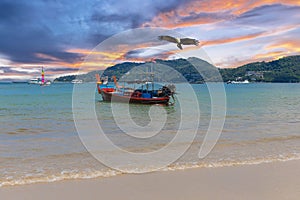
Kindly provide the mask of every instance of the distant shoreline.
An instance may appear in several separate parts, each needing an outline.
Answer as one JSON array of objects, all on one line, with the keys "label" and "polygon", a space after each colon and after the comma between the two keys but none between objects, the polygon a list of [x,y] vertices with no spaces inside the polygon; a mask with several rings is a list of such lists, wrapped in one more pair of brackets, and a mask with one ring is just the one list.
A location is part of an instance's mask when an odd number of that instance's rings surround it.
[{"label": "distant shoreline", "polygon": [[[300,82],[251,82],[248,84],[299,84]],[[26,84],[31,85],[26,82],[21,82],[7,81],[1,82],[0,80],[0,84]],[[56,84],[75,84],[68,81],[56,81],[51,83]],[[199,83],[189,82],[189,84],[198,84],[215,83],[222,83],[227,84],[227,82],[207,82]],[[180,84],[185,83],[187,82],[178,82],[174,84]],[[96,82],[82,82],[85,83],[91,83],[96,84]],[[235,84],[230,84],[233,85],[240,85],[237,83]]]},{"label": "distant shoreline", "polygon": [[[150,64],[156,71],[154,70],[155,73],[165,73],[160,71],[160,68],[165,65],[180,73],[188,83],[197,84],[201,84],[205,82],[212,82],[216,81],[219,82],[223,79],[223,82],[236,81],[243,81],[247,80],[250,82],[260,82],[283,83],[300,83],[300,56],[289,56],[281,59],[268,62],[259,62],[251,63],[235,68],[217,68],[204,60],[194,57],[186,59],[166,60],[156,60],[156,63],[151,63],[147,62],[143,63],[128,62],[119,64],[109,67],[105,70],[93,71],[85,74],[64,76],[54,79],[54,81],[66,82],[70,82],[75,79],[83,80],[83,82],[91,82],[95,81],[95,74],[99,74],[103,76],[107,76],[109,79],[114,75],[118,79],[135,68],[144,67]],[[175,76],[172,78],[168,77],[168,80],[172,80],[173,83],[182,81],[182,79]],[[197,71],[195,67],[195,66],[197,66]],[[159,80],[155,81],[159,83]],[[204,74],[205,78],[202,77]]]}]

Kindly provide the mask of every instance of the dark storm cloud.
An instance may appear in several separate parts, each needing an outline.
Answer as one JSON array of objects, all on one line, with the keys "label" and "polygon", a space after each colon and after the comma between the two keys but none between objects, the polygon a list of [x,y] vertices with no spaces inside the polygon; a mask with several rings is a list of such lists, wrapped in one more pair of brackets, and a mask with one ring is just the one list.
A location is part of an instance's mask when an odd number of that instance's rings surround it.
[{"label": "dark storm cloud", "polygon": [[112,35],[126,30],[140,27],[144,23],[151,20],[158,14],[162,12],[167,12],[175,9],[190,1],[165,0],[165,1],[158,0],[150,1],[128,0],[126,1],[118,1],[116,4],[116,1],[106,1],[100,6],[96,6],[90,18],[91,22],[91,30],[94,30],[96,33],[91,32],[90,36],[91,42],[96,44],[100,42],[102,38],[111,36]]},{"label": "dark storm cloud", "polygon": [[[36,63],[51,62],[50,57],[57,58],[54,60],[60,60],[63,62],[75,62],[82,59],[82,55],[65,52],[69,48],[92,48],[110,36],[125,30],[138,27],[145,22],[150,20],[159,13],[173,10],[180,6],[188,1],[167,0],[163,1],[158,0],[150,1],[126,0],[128,1],[90,1],[74,0],[71,2],[67,0],[61,0],[51,1],[47,0],[39,1],[33,1],[21,0],[17,1],[5,0],[1,0],[0,5],[0,53],[7,57],[11,62],[26,63]],[[41,53],[49,56],[47,57],[36,56]]]},{"label": "dark storm cloud", "polygon": [[78,59],[78,54],[71,55],[63,50],[61,46],[63,46],[64,42],[61,37],[55,35],[55,33],[52,29],[51,24],[48,24],[42,14],[38,12],[38,7],[33,4],[31,5],[24,1],[10,1],[2,0],[0,3],[0,11],[1,15],[0,26],[1,29],[0,34],[0,54],[3,54],[8,57],[10,61],[21,63],[38,63],[48,61],[47,59],[36,56],[37,53],[44,53],[62,60],[70,61],[70,58],[74,59]]},{"label": "dark storm cloud", "polygon": [[8,1],[2,1],[4,2],[0,2],[0,22],[7,22],[13,20],[15,15],[19,12],[20,12],[20,8],[19,10],[18,7]]}]

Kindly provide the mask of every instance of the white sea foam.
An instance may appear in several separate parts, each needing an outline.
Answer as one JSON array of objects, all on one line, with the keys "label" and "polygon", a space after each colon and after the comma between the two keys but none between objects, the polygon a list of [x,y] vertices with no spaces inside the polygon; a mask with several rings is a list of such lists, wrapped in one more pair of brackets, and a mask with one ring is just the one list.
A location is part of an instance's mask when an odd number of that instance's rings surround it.
[{"label": "white sea foam", "polygon": [[38,183],[53,182],[65,180],[80,179],[89,179],[102,177],[103,178],[116,176],[122,174],[119,172],[114,170],[100,171],[92,171],[92,170],[84,172],[80,172],[76,170],[71,170],[73,171],[63,171],[59,174],[52,175],[36,176],[28,174],[24,177],[23,177],[16,179],[12,179],[12,177],[8,178],[8,176],[5,181],[1,181],[0,186],[0,187],[7,186],[25,185],[28,184]]},{"label": "white sea foam", "polygon": [[[88,169],[83,171],[77,170],[64,170],[57,174],[44,175],[40,174],[38,176],[34,174],[27,174],[24,176],[19,178],[15,178],[11,176],[4,178],[0,183],[0,187],[7,186],[12,186],[39,183],[53,182],[67,180],[83,179],[102,178],[106,178],[124,174],[120,172],[115,170],[100,170],[100,171]],[[261,158],[255,158],[246,160],[234,161],[232,160],[216,162],[200,162],[180,163],[176,163],[169,166],[160,170],[161,171],[172,171],[192,169],[199,168],[215,168],[236,166],[251,165],[255,165],[265,163],[282,162],[294,160],[300,160],[300,153],[294,153],[289,155],[278,155],[277,157]],[[132,173],[139,173],[139,171],[144,171],[144,169],[136,167],[129,170]]]}]

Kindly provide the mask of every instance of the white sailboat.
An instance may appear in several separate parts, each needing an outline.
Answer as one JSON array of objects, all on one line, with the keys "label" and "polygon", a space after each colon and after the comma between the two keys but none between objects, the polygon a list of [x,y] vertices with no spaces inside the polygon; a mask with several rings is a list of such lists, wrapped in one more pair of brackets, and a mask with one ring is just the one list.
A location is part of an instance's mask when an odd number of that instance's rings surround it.
[{"label": "white sailboat", "polygon": [[43,86],[46,86],[51,85],[51,81],[47,80],[49,81],[45,81],[45,75],[43,67],[42,66],[41,78],[37,77],[37,78],[30,79],[28,82],[28,84],[35,84]]}]

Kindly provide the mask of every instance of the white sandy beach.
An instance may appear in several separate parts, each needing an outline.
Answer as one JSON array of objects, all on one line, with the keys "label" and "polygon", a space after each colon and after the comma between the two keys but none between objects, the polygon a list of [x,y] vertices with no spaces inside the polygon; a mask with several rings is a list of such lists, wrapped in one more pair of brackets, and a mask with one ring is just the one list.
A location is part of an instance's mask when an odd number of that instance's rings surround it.
[{"label": "white sandy beach", "polygon": [[145,174],[132,174],[106,178],[83,180],[64,181],[51,183],[46,183],[18,186],[4,187],[0,189],[0,200],[35,200],[70,199],[74,200],[89,199],[134,199],[138,200],[145,199],[161,199],[165,200],[170,199],[230,199],[264,199],[281,200],[286,199],[293,200],[299,199],[300,193],[300,160],[295,161],[279,162],[254,165],[214,168],[189,169],[189,170],[163,172],[157,172]]}]

